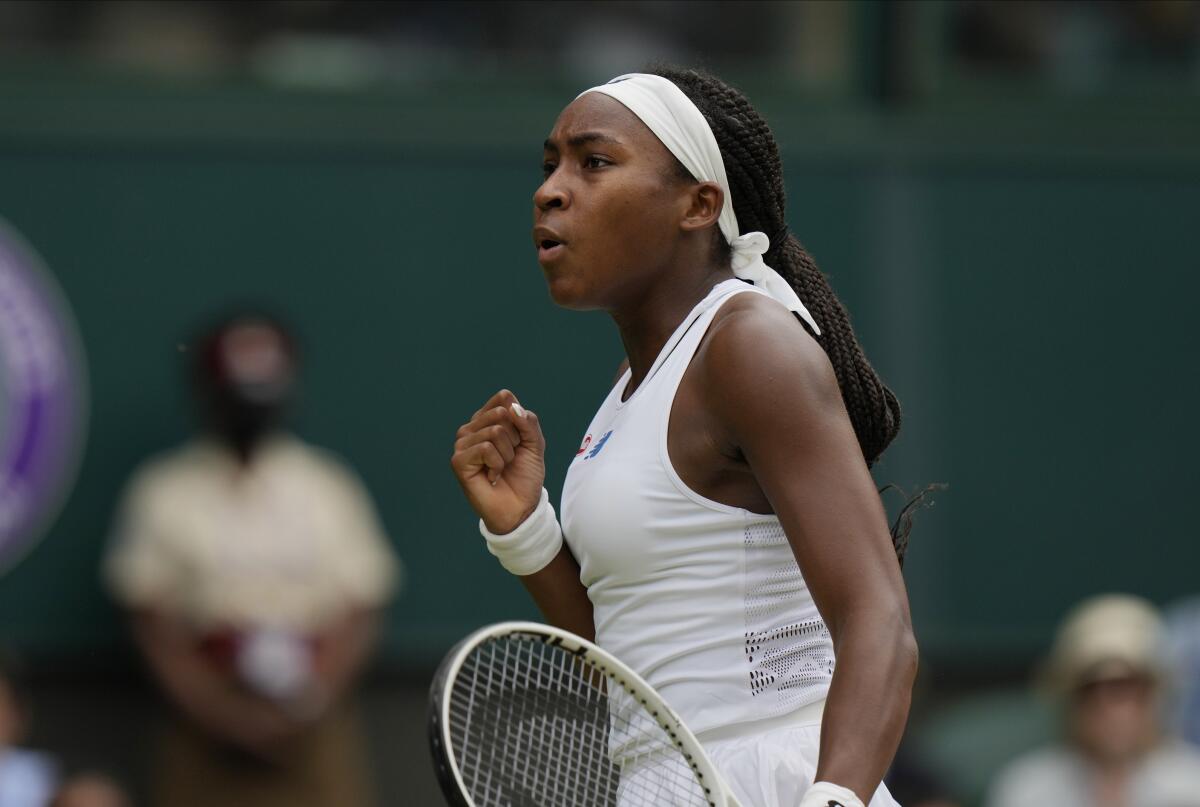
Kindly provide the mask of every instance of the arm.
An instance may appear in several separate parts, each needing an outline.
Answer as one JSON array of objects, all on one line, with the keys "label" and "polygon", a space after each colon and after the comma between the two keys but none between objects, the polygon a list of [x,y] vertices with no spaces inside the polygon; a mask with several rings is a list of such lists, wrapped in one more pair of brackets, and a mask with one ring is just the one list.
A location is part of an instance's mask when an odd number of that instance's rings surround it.
[{"label": "arm", "polygon": [[[491,532],[500,535],[512,532],[532,514],[540,499],[545,477],[544,459],[545,443],[536,414],[521,407],[510,390],[500,390],[458,430],[451,466],[470,504]],[[565,544],[550,563],[535,573],[520,577],[547,621],[591,640],[595,635],[592,605],[580,580],[578,563]]]},{"label": "arm", "polygon": [[595,637],[594,616],[591,602],[580,579],[580,567],[565,543],[560,552],[549,565],[532,575],[522,576],[521,580],[550,624],[572,632],[593,642]]},{"label": "arm", "polygon": [[198,649],[194,634],[185,624],[163,611],[151,608],[142,608],[132,613],[134,639],[147,661],[153,675],[170,699],[184,714],[208,733],[262,757],[270,757],[272,748],[292,735],[298,727],[297,723],[275,705],[246,691],[231,677],[214,668]]},{"label": "arm", "polygon": [[701,367],[702,381],[726,442],[744,458],[781,521],[803,575],[833,638],[836,666],[824,713],[817,779],[852,789],[864,803],[870,799],[893,758],[906,722],[917,658],[906,593],[888,530],[885,513],[846,412],[833,370],[825,354],[788,312],[772,302],[747,296],[731,302],[710,334]]},{"label": "arm", "polygon": [[178,620],[158,611],[144,609],[134,614],[134,637],[166,695],[193,721],[218,738],[268,758],[276,747],[323,713],[344,694],[367,660],[377,632],[378,615],[372,610],[356,609],[333,621],[316,636],[317,652],[313,660],[313,682],[308,692],[292,705],[278,703],[249,691],[233,676],[214,668],[198,649],[193,632]]},{"label": "arm", "polygon": [[374,609],[357,608],[350,611],[321,630],[317,638],[318,651],[314,660],[313,669],[320,706],[325,707],[339,700],[360,673],[370,655],[378,634],[379,614]]}]

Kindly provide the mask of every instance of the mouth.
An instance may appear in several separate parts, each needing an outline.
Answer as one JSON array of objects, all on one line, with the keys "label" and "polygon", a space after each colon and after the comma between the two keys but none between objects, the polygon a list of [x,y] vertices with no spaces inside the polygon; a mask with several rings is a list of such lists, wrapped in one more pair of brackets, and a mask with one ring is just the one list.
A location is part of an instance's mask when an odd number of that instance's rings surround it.
[{"label": "mouth", "polygon": [[539,262],[544,262],[552,260],[560,255],[565,249],[565,243],[549,238],[545,238],[537,241],[537,250]]}]

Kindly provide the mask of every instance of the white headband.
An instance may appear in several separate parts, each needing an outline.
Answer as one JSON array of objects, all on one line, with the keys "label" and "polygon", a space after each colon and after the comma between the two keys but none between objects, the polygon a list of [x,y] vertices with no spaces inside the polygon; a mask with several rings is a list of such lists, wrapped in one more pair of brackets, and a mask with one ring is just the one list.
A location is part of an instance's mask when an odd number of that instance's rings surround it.
[{"label": "white headband", "polygon": [[737,277],[753,282],[790,310],[796,313],[819,335],[821,330],[794,290],[779,273],[765,264],[762,257],[770,246],[768,235],[758,231],[740,234],[724,164],[716,139],[704,116],[688,97],[670,80],[653,74],[629,73],[580,93],[601,92],[622,103],[642,121],[697,180],[716,182],[724,192],[724,203],[719,218],[719,227],[732,251],[732,270]]}]

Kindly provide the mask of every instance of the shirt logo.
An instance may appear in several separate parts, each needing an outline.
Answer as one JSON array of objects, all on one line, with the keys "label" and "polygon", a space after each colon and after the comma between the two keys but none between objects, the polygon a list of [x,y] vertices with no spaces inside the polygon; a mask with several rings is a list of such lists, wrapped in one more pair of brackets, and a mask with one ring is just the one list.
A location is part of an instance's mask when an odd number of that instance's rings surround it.
[{"label": "shirt logo", "polygon": [[583,443],[576,453],[576,457],[582,456],[588,448],[592,439],[592,437],[589,433],[584,439]]},{"label": "shirt logo", "polygon": [[584,458],[585,460],[593,458],[597,456],[603,448],[613,433],[614,431],[610,430],[603,435],[592,449],[588,452]]}]

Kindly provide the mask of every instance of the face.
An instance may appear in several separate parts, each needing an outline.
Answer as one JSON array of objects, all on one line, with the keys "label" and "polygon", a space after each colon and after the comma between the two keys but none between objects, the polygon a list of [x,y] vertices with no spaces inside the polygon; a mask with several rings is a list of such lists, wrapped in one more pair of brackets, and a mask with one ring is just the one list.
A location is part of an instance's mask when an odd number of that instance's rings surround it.
[{"label": "face", "polygon": [[1127,675],[1100,680],[1082,685],[1073,693],[1070,714],[1072,731],[1076,741],[1087,754],[1101,763],[1120,764],[1135,759],[1147,750],[1157,737],[1158,729],[1156,688],[1153,681],[1145,675],[1130,671]]},{"label": "face", "polygon": [[294,372],[287,345],[282,335],[270,325],[248,322],[229,329],[221,336],[217,358],[221,382],[249,401],[276,404],[285,400],[289,394]]},{"label": "face", "polygon": [[637,297],[670,262],[686,229],[681,223],[688,219],[695,184],[677,175],[677,161],[651,131],[621,103],[601,93],[588,93],[570,104],[559,117],[545,144],[543,159],[544,181],[534,195],[534,243],[553,298],[561,305],[577,309],[615,309],[624,300]]},{"label": "face", "polygon": [[296,368],[284,336],[271,326],[249,322],[231,327],[222,333],[215,346],[212,364],[206,381],[210,424],[216,433],[228,441],[241,453],[247,453],[261,437],[278,424],[291,396]]}]

